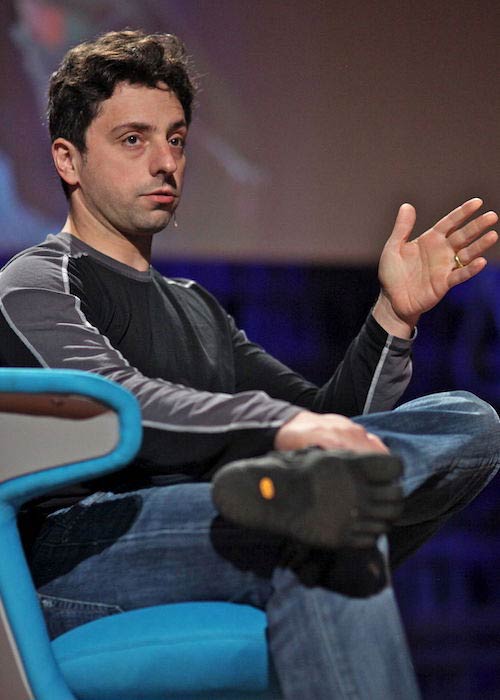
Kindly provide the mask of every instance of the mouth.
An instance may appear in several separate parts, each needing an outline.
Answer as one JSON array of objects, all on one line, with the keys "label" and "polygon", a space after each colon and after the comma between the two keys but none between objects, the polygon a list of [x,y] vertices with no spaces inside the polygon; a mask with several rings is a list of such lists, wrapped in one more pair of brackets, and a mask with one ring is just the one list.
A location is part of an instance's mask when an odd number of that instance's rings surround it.
[{"label": "mouth", "polygon": [[162,204],[168,204],[172,203],[177,199],[177,195],[170,190],[158,190],[142,195],[151,201]]}]

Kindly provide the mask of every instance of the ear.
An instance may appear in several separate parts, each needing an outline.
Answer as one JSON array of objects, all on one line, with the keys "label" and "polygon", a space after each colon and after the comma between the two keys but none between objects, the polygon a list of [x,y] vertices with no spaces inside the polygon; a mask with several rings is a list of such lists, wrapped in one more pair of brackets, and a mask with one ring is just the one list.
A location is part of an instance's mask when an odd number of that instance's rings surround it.
[{"label": "ear", "polygon": [[82,161],[82,156],[78,149],[69,141],[63,138],[57,138],[52,144],[52,155],[55,167],[60,177],[69,185],[74,186],[79,183],[79,174]]}]

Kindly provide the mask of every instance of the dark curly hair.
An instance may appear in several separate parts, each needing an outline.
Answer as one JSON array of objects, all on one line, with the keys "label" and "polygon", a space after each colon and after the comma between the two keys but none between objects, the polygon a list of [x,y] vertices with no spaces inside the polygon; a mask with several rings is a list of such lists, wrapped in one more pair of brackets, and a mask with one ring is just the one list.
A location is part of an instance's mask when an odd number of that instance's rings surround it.
[{"label": "dark curly hair", "polygon": [[116,84],[123,81],[153,87],[161,80],[174,92],[182,106],[187,124],[191,122],[193,102],[196,90],[196,80],[183,44],[174,34],[146,34],[141,31],[126,30],[109,32],[92,41],[85,42],[69,50],[58,68],[50,77],[47,114],[51,140],[61,137],[67,139],[83,153],[86,149],[85,136],[87,128],[98,113],[101,103],[112,96]]}]

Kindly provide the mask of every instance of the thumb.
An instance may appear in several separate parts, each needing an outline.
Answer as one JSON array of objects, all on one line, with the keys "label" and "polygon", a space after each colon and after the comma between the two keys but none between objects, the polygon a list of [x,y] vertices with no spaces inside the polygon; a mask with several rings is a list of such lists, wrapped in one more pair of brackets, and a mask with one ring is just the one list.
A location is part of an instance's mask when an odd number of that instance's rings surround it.
[{"label": "thumb", "polygon": [[392,232],[388,242],[395,245],[407,242],[414,228],[416,220],[416,210],[410,203],[405,203],[400,206]]}]

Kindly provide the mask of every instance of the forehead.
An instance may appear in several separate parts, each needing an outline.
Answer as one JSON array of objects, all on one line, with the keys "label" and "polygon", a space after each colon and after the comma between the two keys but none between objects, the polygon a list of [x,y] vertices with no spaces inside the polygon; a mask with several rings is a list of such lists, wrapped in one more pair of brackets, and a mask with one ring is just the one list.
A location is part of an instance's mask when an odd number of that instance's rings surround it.
[{"label": "forehead", "polygon": [[122,82],[117,84],[111,97],[101,103],[98,113],[89,128],[107,129],[112,128],[117,124],[125,121],[136,122],[145,122],[160,126],[184,120],[184,111],[175,93],[165,85],[160,83],[154,88],[142,85]]}]

